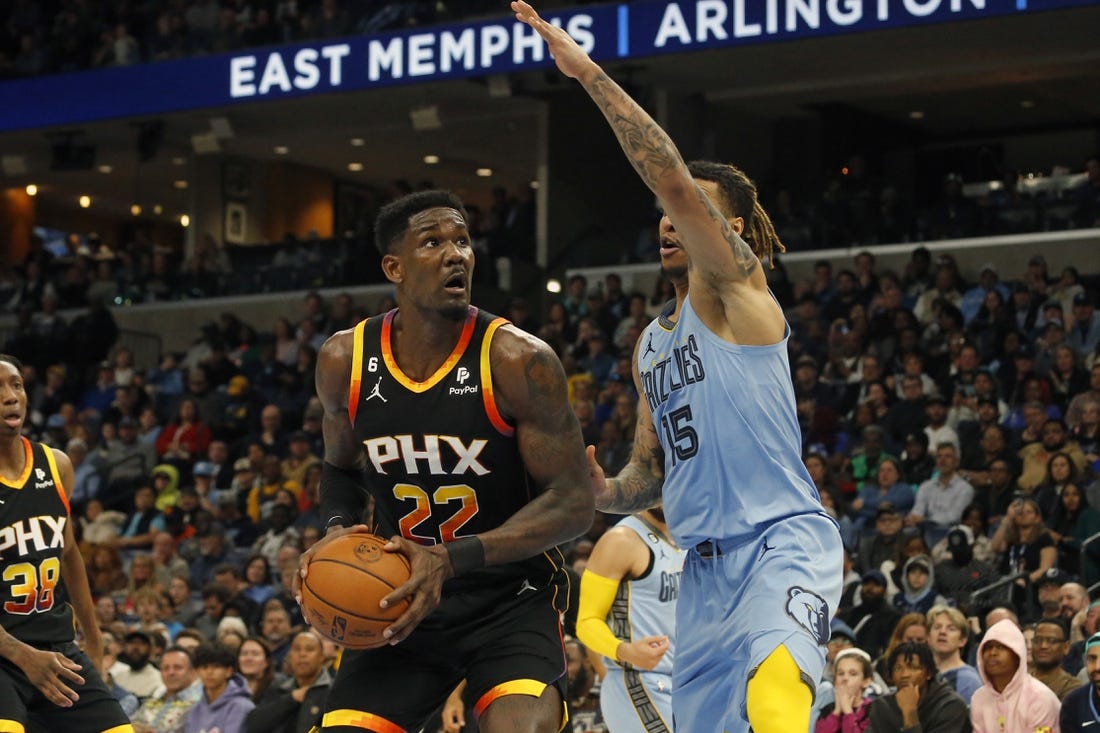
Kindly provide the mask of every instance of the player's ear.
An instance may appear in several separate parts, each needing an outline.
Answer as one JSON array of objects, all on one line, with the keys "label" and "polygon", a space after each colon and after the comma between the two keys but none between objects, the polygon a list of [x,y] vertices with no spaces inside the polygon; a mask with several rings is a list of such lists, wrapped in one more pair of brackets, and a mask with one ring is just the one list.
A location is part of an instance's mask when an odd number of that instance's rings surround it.
[{"label": "player's ear", "polygon": [[403,282],[403,270],[400,259],[396,255],[390,254],[383,255],[381,266],[384,274],[388,280],[396,284]]},{"label": "player's ear", "polygon": [[745,222],[743,217],[738,216],[736,217],[729,217],[728,220],[731,226],[738,235],[742,235],[744,230]]}]

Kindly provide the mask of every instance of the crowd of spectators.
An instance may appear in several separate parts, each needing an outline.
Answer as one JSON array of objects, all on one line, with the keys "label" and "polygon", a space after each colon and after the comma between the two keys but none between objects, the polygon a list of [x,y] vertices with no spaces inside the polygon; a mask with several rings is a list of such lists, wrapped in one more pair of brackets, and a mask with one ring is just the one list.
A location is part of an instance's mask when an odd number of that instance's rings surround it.
[{"label": "crowd of spectators", "polygon": [[450,21],[468,16],[504,12],[501,5],[483,0],[391,0],[383,3],[364,0],[156,0],[138,3],[86,2],[82,0],[13,0],[0,11],[0,76],[25,76],[163,61],[283,43],[304,42]]},{"label": "crowd of spectators", "polygon": [[[1033,255],[1023,273],[1001,273],[992,262],[966,280],[952,256],[916,248],[902,273],[880,269],[869,251],[857,254],[850,268],[820,260],[810,280],[790,283],[773,270],[773,284],[791,322],[790,355],[807,467],[828,510],[840,523],[847,550],[845,591],[829,654],[851,647],[870,659],[873,671],[835,669],[852,680],[822,683],[821,723],[859,711],[870,720],[925,713],[905,693],[888,691],[910,677],[936,710],[950,710],[965,683],[976,701],[981,678],[957,672],[953,660],[973,660],[991,608],[1020,621],[983,642],[1009,657],[1034,626],[1034,658],[1014,667],[1051,677],[1049,640],[1063,632],[1066,651],[1055,666],[1076,677],[1085,666],[1084,640],[1097,630],[1100,612],[1090,613],[1089,585],[1100,581],[1100,551],[1084,542],[1100,530],[1100,313],[1096,313],[1096,273],[1049,272],[1043,255]],[[299,554],[322,535],[318,510],[322,413],[312,386],[317,350],[328,334],[392,307],[392,299],[369,304],[310,292],[296,317],[258,326],[242,322],[230,312],[205,325],[189,350],[164,354],[155,368],[142,370],[102,323],[80,325],[81,332],[105,329],[104,360],[81,366],[43,325],[51,316],[46,302],[30,316],[39,327],[17,332],[2,349],[23,359],[29,402],[28,435],[69,452],[77,472],[71,503],[102,625],[115,641],[114,685],[148,706],[185,663],[232,664],[244,677],[233,693],[263,721],[264,695],[280,696],[280,707],[323,694],[322,673],[335,651],[308,633],[288,588]],[[652,293],[627,292],[614,272],[595,284],[578,274],[545,310],[517,296],[504,315],[553,346],[565,366],[573,409],[609,475],[619,470],[629,456],[637,416],[630,354],[644,326],[672,295],[668,281],[659,278]],[[579,650],[570,704],[587,726],[598,724],[598,676]],[[581,573],[594,542],[615,518],[600,515],[588,534],[568,547],[571,572]],[[168,645],[223,645],[192,656],[166,653]],[[862,703],[865,678],[877,685],[883,702]]]}]

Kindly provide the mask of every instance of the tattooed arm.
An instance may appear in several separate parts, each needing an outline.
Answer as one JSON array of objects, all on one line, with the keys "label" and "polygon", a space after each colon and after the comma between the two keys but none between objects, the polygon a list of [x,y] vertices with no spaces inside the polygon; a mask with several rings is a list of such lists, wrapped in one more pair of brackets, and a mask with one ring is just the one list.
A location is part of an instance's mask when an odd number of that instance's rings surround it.
[{"label": "tattooed arm", "polygon": [[492,565],[525,559],[578,536],[592,526],[594,502],[588,478],[580,425],[568,401],[565,375],[559,359],[544,342],[512,326],[504,326],[497,331],[491,345],[493,386],[500,411],[515,426],[518,448],[538,493],[521,509],[499,527],[478,535],[484,547],[486,565]]},{"label": "tattooed arm", "polygon": [[633,365],[635,387],[639,395],[634,445],[629,461],[614,478],[605,478],[602,469],[595,460],[595,447],[588,447],[587,455],[597,509],[611,513],[630,514],[659,505],[662,497],[664,456],[649,405],[645,398],[637,365],[641,339],[635,345]]},{"label": "tattooed arm", "polygon": [[673,224],[692,261],[692,267],[723,280],[750,281],[755,288],[765,289],[766,279],[758,259],[733,226],[694,182],[679,152],[669,137],[651,117],[582,50],[565,31],[543,20],[528,3],[518,0],[511,4],[518,20],[529,25],[542,36],[562,73],[578,80],[603,112],[629,160],[644,182],[657,196]]}]

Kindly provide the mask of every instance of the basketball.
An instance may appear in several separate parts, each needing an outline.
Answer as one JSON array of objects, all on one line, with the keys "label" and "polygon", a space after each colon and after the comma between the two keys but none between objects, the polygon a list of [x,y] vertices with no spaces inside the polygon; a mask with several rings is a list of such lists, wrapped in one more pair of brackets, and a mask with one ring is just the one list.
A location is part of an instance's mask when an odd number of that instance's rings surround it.
[{"label": "basketball", "polygon": [[367,533],[352,533],[340,537],[322,546],[309,561],[307,575],[301,586],[302,609],[306,621],[323,636],[344,647],[351,649],[366,649],[381,646],[388,642],[381,633],[406,611],[409,602],[402,601],[386,609],[379,608],[380,600],[410,578],[410,566],[405,555],[383,551],[386,539]]}]

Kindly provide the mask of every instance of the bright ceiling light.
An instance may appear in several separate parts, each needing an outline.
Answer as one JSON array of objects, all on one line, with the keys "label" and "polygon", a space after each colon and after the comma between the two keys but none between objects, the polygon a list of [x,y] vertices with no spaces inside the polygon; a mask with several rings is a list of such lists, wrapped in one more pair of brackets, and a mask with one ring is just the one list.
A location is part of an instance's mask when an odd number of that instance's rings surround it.
[{"label": "bright ceiling light", "polygon": [[561,282],[557,279],[552,278],[547,281],[546,286],[546,290],[551,293],[559,293],[562,291],[562,287]]},{"label": "bright ceiling light", "polygon": [[289,152],[289,148],[284,145],[279,145],[274,147],[274,153],[277,155],[287,155]]},{"label": "bright ceiling light", "polygon": [[153,211],[155,215],[160,215],[163,213],[163,209],[162,205],[158,204],[154,204]]},{"label": "bright ceiling light", "polygon": [[173,184],[174,188],[181,190],[187,189],[189,184],[187,180],[179,179],[181,180],[175,180]]},{"label": "bright ceiling light", "polygon": [[190,222],[190,218],[188,214],[182,214],[179,218],[180,225],[185,228],[189,226]]},{"label": "bright ceiling light", "polygon": [[112,166],[108,164],[103,164],[98,166],[98,171],[104,174],[110,174],[113,170]]},{"label": "bright ceiling light", "polygon": [[440,161],[440,156],[432,154],[428,154],[423,157],[423,161],[425,164],[432,165],[438,164]]},{"label": "bright ceiling light", "polygon": [[27,195],[32,196],[36,196],[38,192],[38,187],[34,184],[28,184],[25,189]]},{"label": "bright ceiling light", "polygon": [[491,177],[493,173],[492,168],[478,168],[476,171],[476,175],[479,177]]},{"label": "bright ceiling light", "polygon": [[89,208],[91,204],[91,198],[86,195],[81,195],[78,200],[79,206],[82,208]]},{"label": "bright ceiling light", "polygon": [[365,139],[358,137],[354,137],[350,139],[350,144],[354,147],[363,147],[365,144]]},{"label": "bright ceiling light", "polygon": [[353,172],[357,172],[362,171],[364,167],[362,163],[357,162],[353,162],[348,164],[348,170]]},{"label": "bright ceiling light", "polygon": [[131,204],[130,211],[133,216],[139,216],[142,212],[142,207],[138,204]]}]

